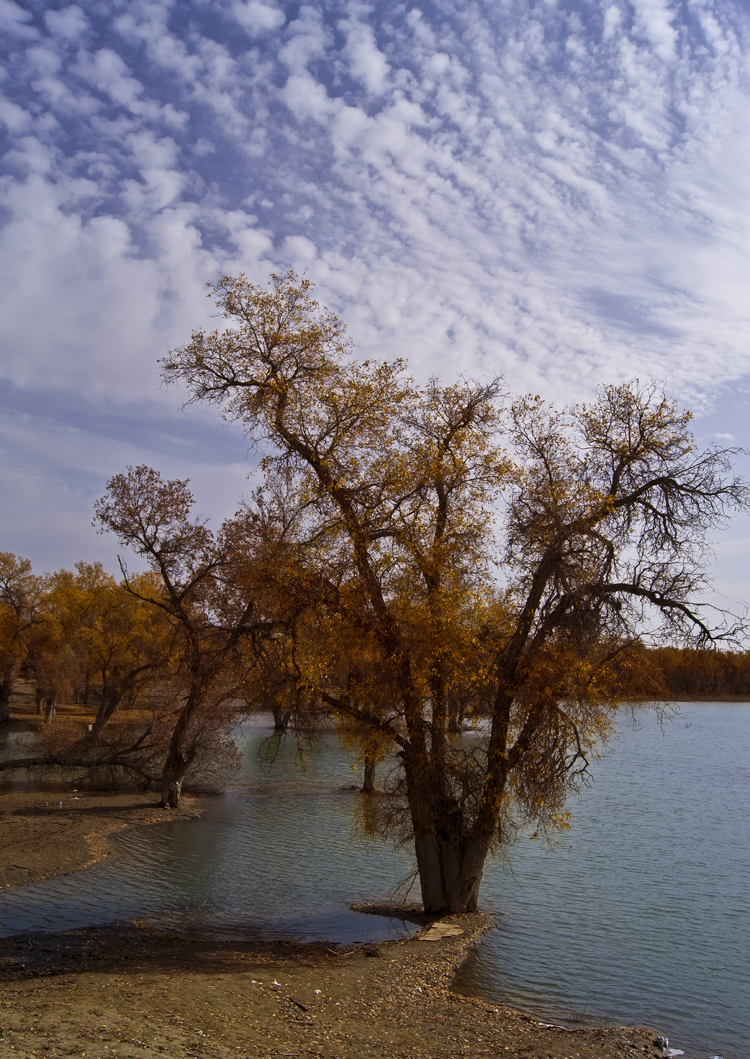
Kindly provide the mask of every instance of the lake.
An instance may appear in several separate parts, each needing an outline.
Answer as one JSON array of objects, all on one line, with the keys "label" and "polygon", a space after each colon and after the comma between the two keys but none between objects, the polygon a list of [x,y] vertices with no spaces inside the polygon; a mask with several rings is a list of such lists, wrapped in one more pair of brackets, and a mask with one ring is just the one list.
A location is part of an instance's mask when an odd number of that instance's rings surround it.
[{"label": "lake", "polygon": [[[458,974],[457,989],[564,1024],[647,1024],[691,1056],[750,1057],[750,900],[746,892],[750,869],[750,704],[683,704],[678,715],[660,726],[652,712],[638,711],[636,725],[622,722],[620,737],[592,768],[593,783],[571,802],[572,828],[557,837],[555,849],[523,835],[511,852],[511,872],[499,860],[487,865],[481,907],[496,914],[499,928],[484,939]],[[277,936],[349,942],[403,936],[405,924],[351,912],[347,905],[360,900],[386,901],[405,891],[413,864],[408,854],[361,836],[351,818],[359,796],[347,787],[362,780],[332,735],[325,738],[300,773],[293,739],[287,739],[271,769],[259,759],[258,750],[269,730],[251,725],[244,727],[242,782],[214,801],[200,820],[134,829],[116,838],[120,857],[73,876],[33,884],[0,894],[0,934],[73,927],[136,918],[174,929],[223,936]]]},{"label": "lake", "polygon": [[750,704],[681,704],[679,715],[660,725],[654,715],[640,711],[636,728],[623,723],[620,737],[592,770],[595,782],[570,804],[573,828],[559,836],[554,852],[535,841],[521,840],[512,852],[513,875],[492,870],[483,889],[483,904],[498,914],[499,930],[486,938],[462,969],[458,989],[516,1006],[553,1021],[649,1025],[692,1056],[750,1057],[750,824]]}]

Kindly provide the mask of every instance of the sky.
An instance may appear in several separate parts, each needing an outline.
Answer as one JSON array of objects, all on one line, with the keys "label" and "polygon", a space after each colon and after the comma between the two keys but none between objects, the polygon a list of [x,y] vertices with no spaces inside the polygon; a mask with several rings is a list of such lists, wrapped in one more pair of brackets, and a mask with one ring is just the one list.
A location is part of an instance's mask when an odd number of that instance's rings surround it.
[{"label": "sky", "polygon": [[[294,268],[316,283],[316,296],[345,319],[359,357],[406,357],[416,378],[503,375],[512,391],[538,393],[562,405],[591,398],[599,384],[626,379],[654,380],[694,413],[699,444],[748,445],[750,281],[750,2],[723,0],[462,0],[412,3],[329,0],[312,4],[254,0],[100,0],[71,4],[0,0],[2,167],[0,171],[0,430],[1,548],[29,558],[38,572],[98,559],[115,571],[116,543],[91,528],[92,504],[111,475],[145,462],[169,477],[189,477],[201,511],[217,525],[248,489],[247,446],[238,428],[224,426],[210,409],[183,410],[184,393],[161,385],[158,359],[212,320],[205,285],[227,271],[264,284],[270,272]],[[750,597],[750,519],[742,517],[716,539],[717,596],[736,609]]]}]

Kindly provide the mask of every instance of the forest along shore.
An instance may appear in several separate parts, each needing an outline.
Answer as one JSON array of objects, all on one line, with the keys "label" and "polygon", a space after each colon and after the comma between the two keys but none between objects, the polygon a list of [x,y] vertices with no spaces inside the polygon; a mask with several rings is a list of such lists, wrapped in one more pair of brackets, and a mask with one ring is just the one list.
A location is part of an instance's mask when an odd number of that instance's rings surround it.
[{"label": "forest along shore", "polygon": [[[543,1025],[533,1017],[451,992],[453,977],[469,949],[494,922],[490,916],[480,914],[444,919],[461,930],[461,935],[347,947],[316,944],[222,942],[170,935],[133,923],[48,934],[28,934],[0,940],[0,1036],[9,1054],[30,1059],[74,1055],[140,1057],[162,1056],[245,1057],[316,1056],[333,1059],[433,1059],[523,1054],[524,1059],[620,1059],[624,1056],[660,1056],[652,1031],[626,1028],[572,1029]],[[34,793],[0,793],[0,884],[6,886],[74,871],[108,854],[107,836],[126,826],[196,816],[201,806],[196,798],[178,814],[153,808],[153,795],[76,792]]]}]

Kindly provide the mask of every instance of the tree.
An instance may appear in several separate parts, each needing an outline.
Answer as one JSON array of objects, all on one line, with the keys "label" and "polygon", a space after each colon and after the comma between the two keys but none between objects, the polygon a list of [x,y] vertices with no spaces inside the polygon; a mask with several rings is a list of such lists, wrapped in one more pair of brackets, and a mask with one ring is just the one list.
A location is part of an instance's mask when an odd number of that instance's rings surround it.
[{"label": "tree", "polygon": [[[42,578],[32,575],[30,562],[6,554],[1,559],[4,595],[0,621],[0,656],[4,660],[6,700],[10,694],[15,676],[21,674],[36,685],[37,710],[45,713],[45,729],[36,736],[32,753],[0,761],[0,770],[83,770],[91,781],[115,785],[125,776],[140,783],[153,783],[155,759],[164,757],[164,724],[161,715],[169,706],[170,625],[124,590],[96,564],[77,563],[75,573],[64,570]],[[76,722],[51,725],[59,702],[74,697],[97,704],[96,715],[88,733]],[[131,718],[102,734],[125,696],[134,704],[140,694],[146,717]],[[154,590],[147,574],[135,579],[142,591]],[[158,696],[145,694],[158,682]]]},{"label": "tree", "polygon": [[69,681],[78,700],[96,704],[96,712],[90,736],[97,738],[106,724],[115,716],[124,702],[134,703],[155,679],[165,681],[170,677],[172,629],[163,612],[137,597],[156,593],[157,587],[151,573],[131,579],[138,595],[134,594],[105,572],[101,564],[76,563],[75,572],[61,569],[48,579],[44,610],[58,630],[58,637],[74,657],[77,667],[77,680]]},{"label": "tree", "polygon": [[184,689],[175,716],[162,773],[161,806],[177,808],[183,781],[203,742],[229,721],[228,707],[241,693],[246,665],[239,648],[244,640],[261,637],[268,631],[267,622],[257,614],[254,599],[248,595],[238,574],[248,561],[237,556],[233,538],[241,529],[237,520],[227,520],[215,536],[202,521],[191,518],[193,499],[185,480],[164,481],[158,472],[142,465],[115,476],[108,482],[106,495],[95,504],[96,520],[102,529],[116,533],[121,543],[145,558],[159,579],[159,591],[147,590],[130,575],[121,559],[125,588],[133,598],[163,614],[171,626]]},{"label": "tree", "polygon": [[42,594],[41,582],[32,572],[31,563],[8,552],[0,552],[0,722],[9,721],[9,702],[20,670],[28,655],[30,636],[39,619],[38,612]]},{"label": "tree", "polygon": [[[706,532],[749,501],[746,483],[729,476],[731,451],[694,452],[688,417],[654,389],[635,384],[603,387],[596,402],[558,413],[534,397],[506,405],[500,380],[416,387],[400,362],[354,362],[340,321],[312,300],[309,281],[274,274],[268,290],[226,275],[212,289],[219,313],[231,326],[208,333],[199,331],[165,360],[165,379],[186,382],[193,400],[213,403],[267,448],[262,462],[290,559],[284,570],[307,598],[307,640],[317,646],[299,666],[299,682],[319,695],[345,727],[360,726],[365,738],[389,745],[401,764],[383,820],[390,829],[407,827],[414,845],[425,910],[436,913],[475,910],[486,855],[510,838],[519,820],[532,817],[544,827],[563,822],[565,796],[579,782],[592,749],[610,734],[617,703],[619,659],[647,631],[700,643],[733,631],[714,627],[695,601],[706,584]],[[488,714],[486,729],[467,742],[454,733],[459,701]]]}]

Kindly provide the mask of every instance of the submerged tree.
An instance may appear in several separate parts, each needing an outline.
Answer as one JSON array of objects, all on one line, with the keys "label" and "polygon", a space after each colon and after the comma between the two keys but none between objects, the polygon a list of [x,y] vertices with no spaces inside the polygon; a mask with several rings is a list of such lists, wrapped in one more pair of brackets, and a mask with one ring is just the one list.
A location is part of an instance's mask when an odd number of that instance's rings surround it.
[{"label": "submerged tree", "polygon": [[[688,416],[651,387],[605,386],[594,404],[556,413],[536,397],[506,405],[500,382],[415,386],[401,363],[352,362],[342,323],[311,299],[309,282],[275,274],[267,291],[240,278],[223,277],[212,291],[228,329],[195,334],[165,362],[165,378],[186,382],[194,400],[213,402],[269,450],[262,461],[286,552],[280,574],[306,602],[308,650],[297,655],[297,681],[320,697],[349,730],[359,728],[364,743],[396,752],[401,769],[390,805],[385,823],[396,828],[409,821],[425,909],[435,912],[475,910],[485,859],[524,817],[555,825],[596,743],[608,737],[616,707],[621,656],[645,629],[700,643],[732,631],[713,628],[696,602],[706,583],[705,533],[749,501],[745,482],[729,477],[730,451],[693,452]],[[487,722],[468,742],[455,734],[460,708],[486,713]]]}]

